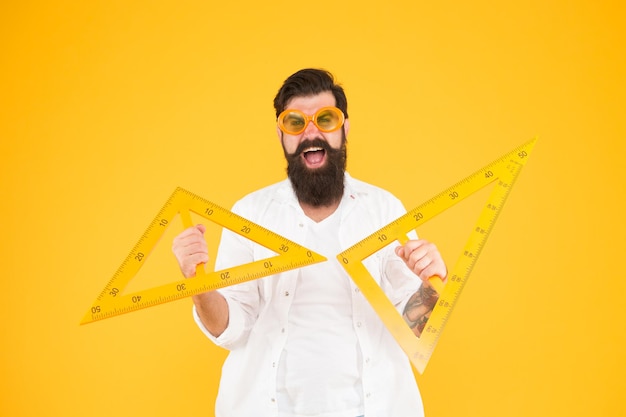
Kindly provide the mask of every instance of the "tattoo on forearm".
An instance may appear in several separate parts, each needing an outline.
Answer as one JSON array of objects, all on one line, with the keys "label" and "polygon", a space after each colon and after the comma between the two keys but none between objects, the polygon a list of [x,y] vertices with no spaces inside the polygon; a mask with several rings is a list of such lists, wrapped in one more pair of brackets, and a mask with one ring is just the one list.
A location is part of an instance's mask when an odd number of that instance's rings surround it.
[{"label": "tattoo on forearm", "polygon": [[403,317],[409,326],[417,336],[420,336],[438,299],[437,293],[433,288],[421,286],[419,290],[414,293],[409,300],[404,308]]}]

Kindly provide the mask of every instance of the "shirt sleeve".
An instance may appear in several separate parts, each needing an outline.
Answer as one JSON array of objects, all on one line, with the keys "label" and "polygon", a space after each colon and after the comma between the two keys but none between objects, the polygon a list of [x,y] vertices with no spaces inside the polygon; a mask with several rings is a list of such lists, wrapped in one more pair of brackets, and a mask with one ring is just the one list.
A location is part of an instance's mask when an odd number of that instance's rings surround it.
[{"label": "shirt sleeve", "polygon": [[245,317],[243,312],[238,307],[232,299],[225,297],[229,308],[229,321],[226,330],[218,337],[213,336],[206,328],[202,322],[198,314],[195,305],[193,308],[193,318],[197,325],[204,334],[208,338],[218,346],[223,347],[227,349],[231,349],[237,345],[237,341],[241,339],[241,335],[244,333],[245,323]]},{"label": "shirt sleeve", "polygon": [[406,265],[395,253],[392,247],[385,256],[381,263],[382,270],[381,277],[381,286],[389,299],[400,313],[402,313],[406,304],[411,296],[420,288],[422,282]]}]

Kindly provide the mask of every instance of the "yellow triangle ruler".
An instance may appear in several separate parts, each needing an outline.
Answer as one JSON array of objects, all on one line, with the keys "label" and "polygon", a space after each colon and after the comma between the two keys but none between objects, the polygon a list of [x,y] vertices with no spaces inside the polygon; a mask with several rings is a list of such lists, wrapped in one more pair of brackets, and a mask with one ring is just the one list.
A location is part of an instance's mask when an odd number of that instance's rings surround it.
[{"label": "yellow triangle ruler", "polygon": [[[160,211],[81,321],[84,324],[172,301],[200,293],[290,270],[326,260],[326,258],[225,209],[182,188],[177,188]],[[190,211],[268,248],[276,252],[276,256],[223,270],[206,273],[202,267],[197,268],[197,276],[124,295],[124,289],[145,263],[151,251],[156,245],[175,216],[180,213],[185,228],[192,225]]]},{"label": "yellow triangle ruler", "polygon": [[[405,352],[419,373],[423,373],[450,315],[473,268],[522,167],[526,162],[536,141],[534,139],[510,152],[427,201],[338,255],[337,258],[362,292]],[[394,241],[405,243],[408,239],[407,234],[438,214],[453,206],[465,198],[493,182],[495,185],[457,262],[449,272],[445,286],[439,278],[430,278],[431,282],[439,294],[439,299],[420,337],[416,337],[405,321],[365,267],[361,261]]]}]

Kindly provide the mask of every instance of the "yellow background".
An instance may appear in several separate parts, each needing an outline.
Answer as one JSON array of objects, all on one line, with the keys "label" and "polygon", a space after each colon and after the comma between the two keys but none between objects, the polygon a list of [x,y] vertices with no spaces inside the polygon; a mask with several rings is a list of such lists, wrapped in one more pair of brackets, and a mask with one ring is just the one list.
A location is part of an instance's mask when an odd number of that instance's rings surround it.
[{"label": "yellow background", "polygon": [[[347,91],[350,105],[349,170],[352,175],[391,190],[411,208],[534,136],[540,138],[519,179],[424,375],[417,375],[428,416],[625,416],[623,379],[625,340],[624,286],[625,186],[625,5],[619,1],[424,2],[407,0],[334,2],[252,1],[24,1],[0,4],[0,166],[2,201],[0,414],[4,416],[211,416],[223,352],[205,339],[192,323],[187,299],[81,327],[78,322],[175,187],[182,186],[228,208],[241,195],[284,177],[284,160],[276,137],[272,99],[283,78],[304,66],[324,67],[334,72]],[[453,262],[476,217],[470,200],[439,217],[419,234],[438,243],[449,262]],[[156,267],[170,268],[171,257],[153,257]]]}]

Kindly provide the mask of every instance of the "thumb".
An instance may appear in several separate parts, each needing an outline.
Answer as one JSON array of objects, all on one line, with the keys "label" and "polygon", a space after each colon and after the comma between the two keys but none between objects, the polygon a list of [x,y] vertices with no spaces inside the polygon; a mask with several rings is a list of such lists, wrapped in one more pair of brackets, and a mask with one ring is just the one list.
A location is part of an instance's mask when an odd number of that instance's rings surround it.
[{"label": "thumb", "polygon": [[196,224],[196,227],[203,235],[206,231],[206,227],[202,224],[198,224],[197,226]]}]

